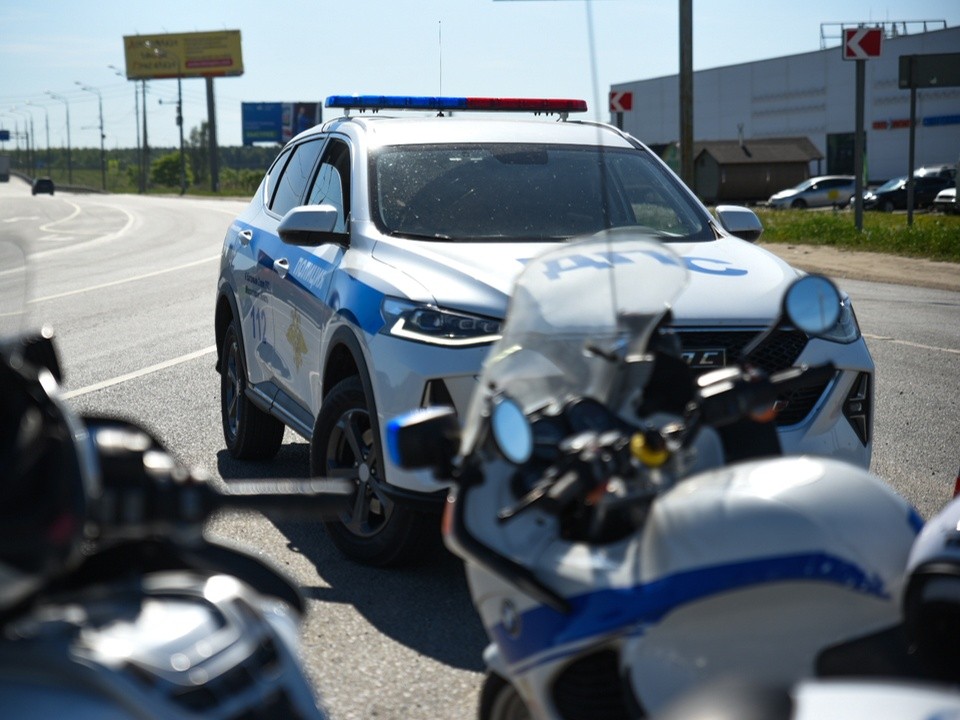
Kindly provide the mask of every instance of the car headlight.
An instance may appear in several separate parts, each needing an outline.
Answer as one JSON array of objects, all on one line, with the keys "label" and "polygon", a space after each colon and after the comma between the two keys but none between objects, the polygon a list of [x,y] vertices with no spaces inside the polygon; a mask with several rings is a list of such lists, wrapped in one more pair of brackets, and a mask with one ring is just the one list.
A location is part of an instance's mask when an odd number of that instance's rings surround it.
[{"label": "car headlight", "polygon": [[841,305],[841,311],[836,325],[821,336],[824,339],[840,343],[847,344],[851,343],[859,339],[861,335],[858,323],[853,309],[851,300],[848,296],[844,296]]},{"label": "car headlight", "polygon": [[395,298],[385,297],[381,305],[381,313],[385,323],[382,332],[416,342],[453,347],[459,347],[488,344],[498,340],[500,336],[501,321],[497,319],[439,308],[433,305],[412,302]]}]

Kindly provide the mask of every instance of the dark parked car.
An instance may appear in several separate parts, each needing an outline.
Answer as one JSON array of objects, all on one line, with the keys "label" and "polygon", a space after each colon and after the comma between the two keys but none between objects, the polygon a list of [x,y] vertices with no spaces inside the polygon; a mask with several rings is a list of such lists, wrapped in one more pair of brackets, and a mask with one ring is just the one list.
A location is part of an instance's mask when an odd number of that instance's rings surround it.
[{"label": "dark parked car", "polygon": [[54,183],[50,177],[39,177],[34,180],[32,187],[32,194],[36,195],[39,193],[46,193],[52,195],[54,194]]},{"label": "dark parked car", "polygon": [[[864,192],[863,205],[864,209],[876,209],[889,212],[894,210],[907,208],[907,192],[906,175],[891,180],[872,191]],[[914,176],[914,209],[921,209],[931,207],[935,198],[940,191],[955,184],[951,178],[935,176]]]},{"label": "dark parked car", "polygon": [[944,164],[925,166],[914,169],[914,177],[940,177],[955,180],[957,171],[956,165]]}]

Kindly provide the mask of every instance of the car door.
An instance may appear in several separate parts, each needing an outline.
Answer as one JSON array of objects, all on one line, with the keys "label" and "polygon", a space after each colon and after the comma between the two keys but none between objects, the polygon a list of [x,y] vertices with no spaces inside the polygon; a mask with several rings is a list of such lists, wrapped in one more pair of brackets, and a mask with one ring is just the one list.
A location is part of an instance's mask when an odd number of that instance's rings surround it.
[{"label": "car door", "polygon": [[[266,378],[279,386],[285,386],[295,369],[286,362],[283,350],[285,341],[282,328],[278,328],[278,307],[289,294],[287,246],[279,239],[277,228],[284,214],[301,202],[323,143],[323,136],[314,136],[289,147],[289,156],[278,175],[264,210],[252,230],[256,239],[256,265],[261,288],[259,310],[253,331],[258,327],[267,340],[259,345],[260,351],[257,361],[263,366]],[[279,311],[281,322],[283,313]]]},{"label": "car door", "polygon": [[[320,404],[320,377],[325,350],[322,344],[323,329],[332,314],[328,296],[333,273],[338,266],[345,250],[341,244],[330,243],[318,246],[285,245],[283,257],[289,269],[288,282],[283,284],[284,295],[277,298],[276,317],[277,346],[283,362],[293,372],[278,379],[282,391],[295,400],[300,407],[294,410],[306,410],[310,416],[303,421],[312,423]],[[345,139],[332,135],[324,148],[304,202],[309,205],[326,204],[338,209],[338,218],[334,232],[347,233],[350,202],[350,149]]]},{"label": "car door", "polygon": [[272,321],[272,300],[271,285],[273,274],[261,260],[273,244],[271,229],[273,222],[267,211],[278,180],[290,156],[291,148],[286,148],[274,160],[252,202],[230,227],[229,245],[234,251],[231,263],[232,284],[236,291],[239,312],[240,330],[242,335],[248,379],[253,385],[262,385],[272,378],[271,359],[275,354]]}]

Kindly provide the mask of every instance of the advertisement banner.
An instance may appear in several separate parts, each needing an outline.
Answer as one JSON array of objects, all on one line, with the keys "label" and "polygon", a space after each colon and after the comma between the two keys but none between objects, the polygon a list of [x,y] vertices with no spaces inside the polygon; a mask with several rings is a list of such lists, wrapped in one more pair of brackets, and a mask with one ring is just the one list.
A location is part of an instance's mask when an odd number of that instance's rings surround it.
[{"label": "advertisement banner", "polygon": [[322,104],[318,102],[297,102],[293,103],[272,102],[268,103],[242,103],[242,145],[252,145],[256,143],[264,143],[283,144],[299,133],[321,122],[322,118]]},{"label": "advertisement banner", "polygon": [[127,80],[142,80],[175,78],[240,76],[243,72],[240,31],[235,29],[226,31],[182,33],[174,34],[124,36],[126,74]]}]

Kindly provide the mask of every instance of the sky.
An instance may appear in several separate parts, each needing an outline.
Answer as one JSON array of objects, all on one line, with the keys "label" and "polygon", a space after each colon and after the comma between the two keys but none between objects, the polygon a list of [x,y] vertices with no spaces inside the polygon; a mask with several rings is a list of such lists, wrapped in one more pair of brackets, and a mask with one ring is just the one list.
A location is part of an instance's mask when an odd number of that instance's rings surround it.
[{"label": "sky", "polygon": [[[106,148],[137,146],[135,83],[125,80],[124,35],[240,30],[244,75],[214,80],[219,145],[241,145],[241,102],[316,102],[336,93],[558,97],[586,99],[589,118],[608,121],[607,95],[612,84],[678,74],[679,68],[679,0],[255,0],[0,0],[0,127],[13,130],[32,125],[36,148],[55,147],[66,147],[68,111],[71,147],[99,147],[99,103],[101,99]],[[693,61],[694,71],[839,47],[839,23],[907,21],[908,32],[918,32],[922,20],[945,21],[948,27],[960,26],[960,0],[693,0]],[[176,118],[177,80],[154,80],[147,84],[147,122],[150,147],[177,147],[179,140]],[[184,127],[186,135],[207,118],[205,81],[187,78],[182,83]],[[325,119],[340,111],[324,109]]]}]

